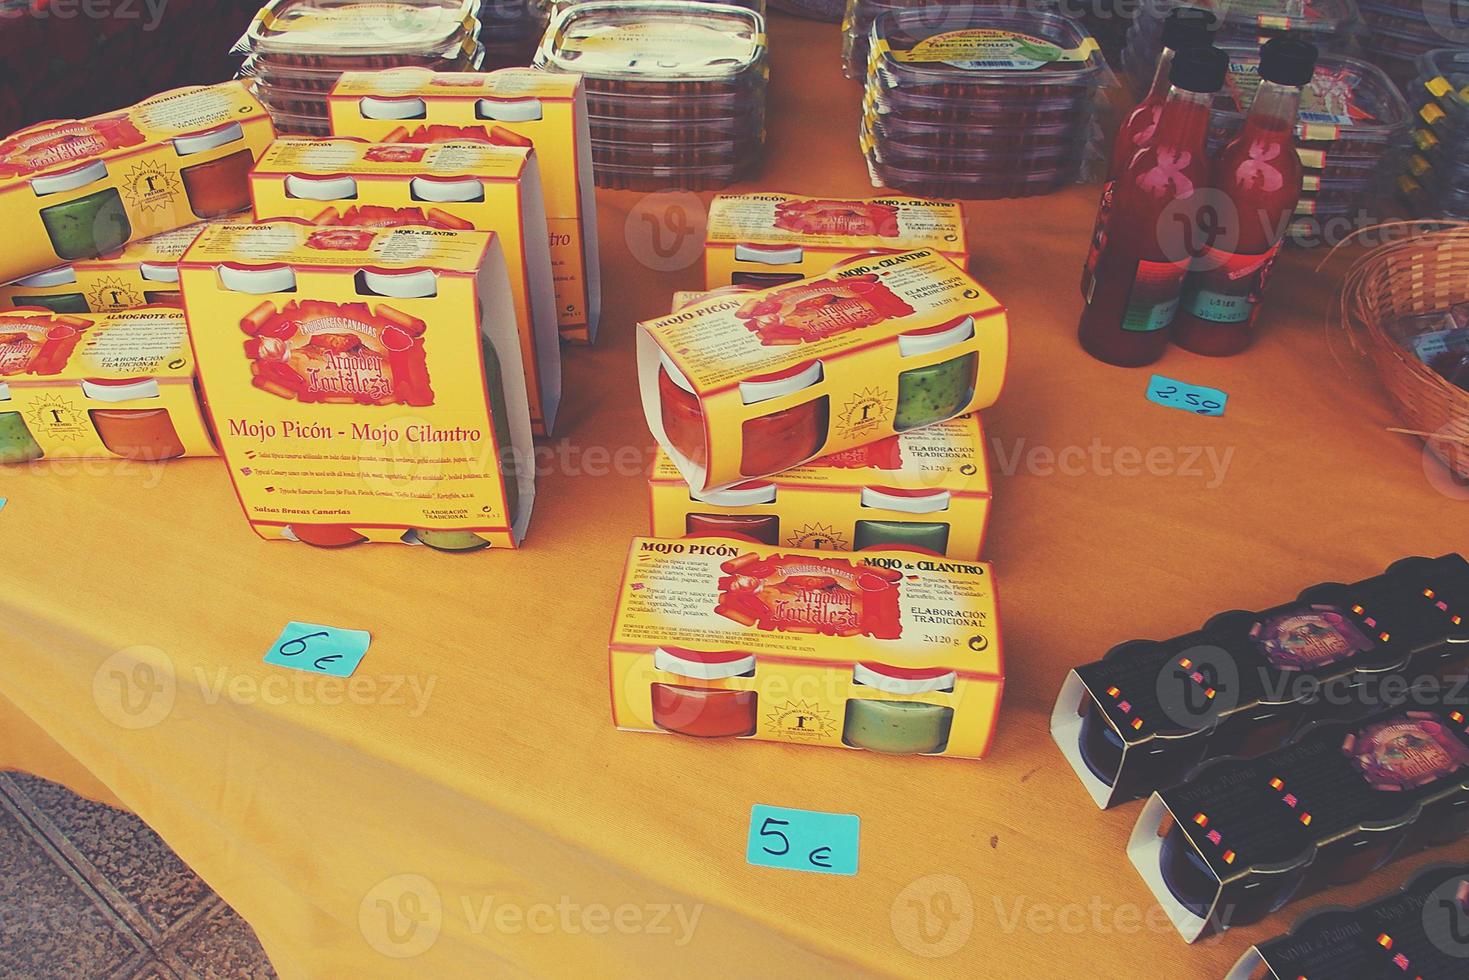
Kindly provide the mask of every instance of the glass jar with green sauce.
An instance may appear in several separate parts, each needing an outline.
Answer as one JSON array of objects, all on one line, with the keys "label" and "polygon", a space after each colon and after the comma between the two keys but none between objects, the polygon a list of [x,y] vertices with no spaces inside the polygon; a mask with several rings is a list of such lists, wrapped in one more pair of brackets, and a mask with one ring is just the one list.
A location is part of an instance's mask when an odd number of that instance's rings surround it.
[{"label": "glass jar with green sauce", "polygon": [[[910,700],[899,701],[852,698],[847,701],[842,741],[849,746],[890,754],[929,754],[941,752],[947,746],[954,710],[949,706]],[[903,668],[880,664],[857,663],[853,672],[853,683],[892,694],[912,695],[953,690],[957,672],[936,668]]]},{"label": "glass jar with green sauce", "polygon": [[[86,296],[81,291],[35,295],[16,293],[10,298],[10,304],[15,307],[42,307],[59,314],[82,314],[92,312]],[[12,288],[29,289],[51,289],[77,283],[76,273],[71,266],[62,266],[17,280],[11,284]]]},{"label": "glass jar with green sauce", "polygon": [[[860,551],[871,547],[892,546],[918,549],[942,556],[947,550],[950,526],[946,521],[919,521],[872,518],[857,520],[854,531],[854,549]],[[911,489],[879,487],[863,487],[860,500],[864,508],[908,514],[932,514],[947,511],[950,504],[949,492],[940,488]]]},{"label": "glass jar with green sauce", "polygon": [[32,435],[19,411],[7,411],[6,407],[11,399],[8,385],[0,382],[0,463],[12,463],[23,462],[43,458],[44,452]]},{"label": "glass jar with green sauce", "polygon": [[108,178],[106,164],[98,160],[61,172],[31,179],[30,186],[40,201],[40,216],[58,258],[67,261],[95,257],[121,248],[131,239],[132,229],[122,198],[115,187],[103,187],[81,196],[48,204],[45,199],[74,192]]},{"label": "glass jar with green sauce", "polygon": [[[972,399],[977,378],[978,352],[972,351],[926,366],[907,369],[899,374],[894,426],[896,430],[903,431],[939,422],[960,414]],[[954,321],[898,336],[900,355],[904,358],[930,354],[961,344],[973,337],[975,328],[973,318],[967,315]]]}]

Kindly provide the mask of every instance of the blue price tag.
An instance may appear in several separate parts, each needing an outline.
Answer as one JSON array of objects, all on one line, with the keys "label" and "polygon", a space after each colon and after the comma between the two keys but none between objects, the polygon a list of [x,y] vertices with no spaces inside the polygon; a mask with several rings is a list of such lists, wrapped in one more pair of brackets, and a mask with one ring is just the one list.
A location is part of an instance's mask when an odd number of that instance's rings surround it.
[{"label": "blue price tag", "polygon": [[350,677],[361,663],[370,643],[370,632],[361,630],[353,630],[292,621],[287,625],[264,659],[264,663],[336,677]]},{"label": "blue price tag", "polygon": [[851,876],[857,874],[860,827],[860,818],[856,815],[792,809],[757,804],[752,807],[746,862],[754,865],[791,870]]},{"label": "blue price tag", "polygon": [[1189,384],[1155,374],[1151,376],[1146,394],[1147,399],[1156,404],[1207,416],[1223,416],[1228,398],[1227,392],[1217,389]]},{"label": "blue price tag", "polygon": [[0,497],[0,510],[3,510],[8,502],[7,498]]}]

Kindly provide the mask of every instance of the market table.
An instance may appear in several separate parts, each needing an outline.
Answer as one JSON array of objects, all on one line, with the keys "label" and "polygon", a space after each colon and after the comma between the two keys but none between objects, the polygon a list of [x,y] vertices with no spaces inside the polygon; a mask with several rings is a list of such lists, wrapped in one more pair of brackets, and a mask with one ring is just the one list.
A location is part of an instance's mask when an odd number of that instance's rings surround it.
[{"label": "market table", "polygon": [[[1316,254],[1288,254],[1270,295],[1261,343],[1245,355],[1217,362],[1170,350],[1158,372],[1230,392],[1226,415],[1207,419],[1146,402],[1148,372],[1093,362],[1075,344],[1079,275],[1097,190],[1079,186],[1044,198],[970,204],[974,273],[1008,305],[1014,330],[1009,383],[998,405],[986,413],[997,499],[987,549],[1000,581],[1008,679],[999,735],[986,761],[970,762],[618,733],[609,723],[605,642],[629,537],[646,531],[645,468],[652,457],[633,382],[633,323],[666,310],[671,290],[698,286],[697,215],[671,198],[599,193],[606,302],[601,345],[569,352],[562,435],[545,444],[535,519],[524,551],[463,556],[379,545],[332,552],[259,540],[246,528],[220,462],[39,464],[0,473],[4,642],[0,642],[0,766],[32,771],[137,812],[254,927],[281,976],[721,975],[1220,976],[1248,944],[1283,930],[1302,909],[1381,895],[1446,852],[1420,854],[1263,922],[1191,948],[1175,934],[1122,853],[1139,804],[1099,813],[1049,739],[1049,711],[1065,672],[1125,638],[1182,633],[1219,609],[1270,605],[1319,580],[1365,578],[1399,557],[1468,547],[1463,499],[1412,439],[1386,431],[1394,422],[1371,371],[1325,323],[1339,272],[1315,274]],[[856,147],[859,87],[839,77],[836,27],[775,17],[769,163],[750,187],[849,197],[873,194]],[[763,803],[861,816],[860,872],[851,878],[753,867],[744,860],[752,804]],[[350,685],[263,665],[264,651],[291,619],[371,630],[372,648]]]}]

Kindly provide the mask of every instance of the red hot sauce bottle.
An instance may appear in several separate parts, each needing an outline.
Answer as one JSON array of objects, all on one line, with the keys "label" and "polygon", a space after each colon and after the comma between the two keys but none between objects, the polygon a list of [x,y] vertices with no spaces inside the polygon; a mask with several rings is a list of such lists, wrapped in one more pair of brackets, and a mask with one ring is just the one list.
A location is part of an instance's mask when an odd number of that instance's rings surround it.
[{"label": "red hot sauce bottle", "polygon": [[[1252,343],[1261,296],[1302,190],[1302,168],[1293,135],[1303,86],[1311,82],[1318,51],[1311,43],[1284,37],[1271,40],[1260,50],[1260,85],[1241,132],[1215,158],[1210,182],[1221,215],[1218,236],[1186,281],[1182,303],[1171,329],[1174,343],[1192,352],[1212,356],[1229,356],[1243,351]],[[1239,230],[1231,234],[1227,221]]]},{"label": "red hot sauce bottle", "polygon": [[1208,47],[1218,20],[1212,12],[1196,7],[1179,7],[1170,12],[1162,28],[1163,44],[1150,88],[1140,102],[1128,115],[1119,129],[1113,144],[1091,243],[1082,276],[1081,289],[1083,297],[1088,294],[1112,205],[1115,182],[1137,151],[1151,142],[1170,88],[1169,76],[1176,51],[1192,47]]},{"label": "red hot sauce bottle", "polygon": [[1115,183],[1113,203],[1077,334],[1084,349],[1099,360],[1119,366],[1142,366],[1156,361],[1166,349],[1170,324],[1177,308],[1193,249],[1203,240],[1197,209],[1210,172],[1205,146],[1212,99],[1223,83],[1228,60],[1223,50],[1210,47],[1185,49],[1176,53],[1170,72],[1170,88],[1151,144],[1136,152]]}]

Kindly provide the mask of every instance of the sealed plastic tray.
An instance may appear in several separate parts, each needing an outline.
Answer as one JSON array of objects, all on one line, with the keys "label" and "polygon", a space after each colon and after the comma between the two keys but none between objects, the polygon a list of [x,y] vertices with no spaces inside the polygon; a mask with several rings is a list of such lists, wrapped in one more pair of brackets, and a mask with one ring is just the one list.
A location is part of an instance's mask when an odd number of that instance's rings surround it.
[{"label": "sealed plastic tray", "polygon": [[935,151],[1006,146],[1017,149],[1072,144],[1081,139],[1094,138],[1097,134],[1094,124],[1079,125],[1075,120],[1053,123],[1032,125],[1019,129],[1009,124],[968,124],[960,126],[906,119],[899,115],[874,113],[870,118],[869,125],[874,137],[881,142],[901,143],[915,149],[921,148]]},{"label": "sealed plastic tray", "polygon": [[274,127],[279,135],[303,135],[315,137],[328,137],[332,135],[328,120],[272,110],[270,114]]},{"label": "sealed plastic tray", "polygon": [[475,0],[284,0],[271,0],[259,11],[234,49],[237,54],[256,54],[269,64],[305,67],[383,68],[443,59],[478,34]]},{"label": "sealed plastic tray", "polygon": [[868,164],[873,176],[881,185],[921,196],[969,199],[1000,199],[1048,194],[1075,180],[1078,172],[1075,164],[1053,170],[1026,174],[988,175],[969,175],[957,173],[934,174],[887,165],[869,155]]},{"label": "sealed plastic tray", "polygon": [[613,96],[587,92],[588,113],[592,118],[606,120],[622,119],[646,121],[667,120],[697,120],[722,119],[754,113],[764,114],[763,89],[755,95],[718,93],[704,96],[668,95]]},{"label": "sealed plastic tray", "polygon": [[749,175],[750,169],[739,163],[728,163],[706,167],[626,167],[597,164],[594,170],[597,186],[605,188],[650,191],[671,189],[690,190],[707,190],[718,189]]},{"label": "sealed plastic tray", "polygon": [[[276,89],[310,94],[314,93],[329,94],[339,79],[343,69],[330,67],[304,67],[285,65],[275,65],[251,55],[243,64],[238,73],[239,77],[254,78]],[[437,72],[473,71],[480,67],[484,54],[484,48],[477,46],[467,51],[456,49],[454,57],[426,66]]]},{"label": "sealed plastic tray", "polygon": [[684,83],[677,91],[692,95],[745,90],[750,77],[763,74],[766,52],[764,17],[752,10],[729,5],[635,0],[616,2],[596,0],[565,8],[553,18],[535,58],[536,66],[548,70],[579,73],[586,76],[589,90],[635,94],[667,95],[673,83]]},{"label": "sealed plastic tray", "polygon": [[763,139],[763,121],[757,113],[744,115],[694,120],[612,120],[596,117],[590,119],[591,135],[594,140],[606,142],[661,143],[702,143],[743,139]]},{"label": "sealed plastic tray", "polygon": [[936,98],[964,99],[991,98],[1019,105],[1066,95],[1086,99],[1109,74],[1096,40],[1080,24],[1054,13],[1017,11],[1008,14],[1000,7],[979,6],[944,9],[938,18],[922,8],[885,12],[873,22],[871,67],[881,88]]},{"label": "sealed plastic tray", "polygon": [[598,168],[605,165],[621,169],[645,168],[650,169],[700,169],[731,165],[743,168],[754,163],[762,148],[761,143],[752,140],[681,144],[644,144],[620,142],[601,142],[592,140],[593,160]]},{"label": "sealed plastic tray", "polygon": [[899,91],[881,91],[870,85],[868,95],[868,102],[872,110],[880,114],[895,116],[907,121],[964,126],[970,125],[1007,126],[1016,131],[1031,125],[1051,125],[1069,122],[1078,126],[1090,117],[1092,106],[1090,100],[1064,96],[1047,100],[1037,100],[1024,106],[985,100],[964,101],[906,93]]},{"label": "sealed plastic tray", "polygon": [[325,125],[328,120],[328,105],[325,96],[304,95],[292,92],[279,92],[267,86],[256,84],[253,90],[255,95],[273,116],[279,113],[294,116],[318,119]]},{"label": "sealed plastic tray", "polygon": [[1052,171],[1079,160],[1086,147],[1085,140],[1075,140],[1057,145],[1016,148],[999,141],[987,149],[971,148],[937,151],[883,139],[873,133],[871,154],[880,162],[906,171],[943,175],[962,174],[977,177]]}]

